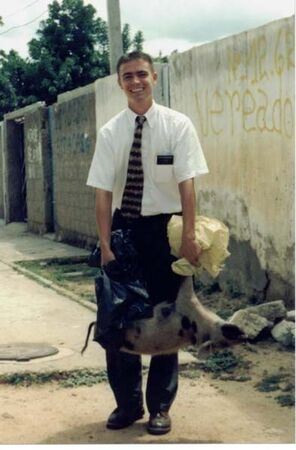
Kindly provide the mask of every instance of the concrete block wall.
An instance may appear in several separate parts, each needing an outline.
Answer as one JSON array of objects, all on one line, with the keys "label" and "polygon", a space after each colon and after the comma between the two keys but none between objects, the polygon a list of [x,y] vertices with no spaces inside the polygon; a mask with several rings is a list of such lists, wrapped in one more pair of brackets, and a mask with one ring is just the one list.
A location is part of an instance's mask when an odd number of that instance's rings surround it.
[{"label": "concrete block wall", "polygon": [[24,118],[24,144],[25,150],[26,172],[27,206],[27,214],[28,230],[37,233],[42,234],[53,230],[52,179],[52,170],[51,149],[49,144],[48,123],[48,109],[43,106],[33,111],[26,114]]},{"label": "concrete block wall", "polygon": [[95,144],[96,133],[95,128],[95,99],[94,84],[86,86],[62,95],[58,97],[58,102],[50,108],[50,127],[52,139],[53,165],[53,177],[54,191],[53,195],[54,205],[54,226],[57,239],[63,241],[77,243],[88,246],[94,241],[92,225],[89,212],[91,208],[94,215],[93,200],[85,185],[90,162]]},{"label": "concrete block wall", "polygon": [[263,298],[272,299],[282,297],[293,304],[294,294],[294,126],[294,17],[273,22],[259,28],[207,44],[173,56],[170,61],[171,97],[171,107],[190,116],[198,130],[209,167],[210,173],[199,180],[197,187],[200,213],[219,218],[230,227],[231,236],[230,249],[232,256],[228,259],[225,270],[219,281],[226,290],[245,293],[256,300]]}]

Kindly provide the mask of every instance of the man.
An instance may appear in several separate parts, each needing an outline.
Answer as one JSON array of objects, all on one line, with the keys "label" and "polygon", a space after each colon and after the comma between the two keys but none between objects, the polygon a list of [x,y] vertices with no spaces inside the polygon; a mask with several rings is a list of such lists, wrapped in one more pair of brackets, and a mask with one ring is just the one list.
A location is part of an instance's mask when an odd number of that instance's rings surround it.
[{"label": "man", "polygon": [[[101,251],[101,265],[106,265],[115,258],[110,245],[111,230],[122,228],[132,230],[133,242],[139,254],[140,262],[150,299],[155,304],[166,300],[174,303],[183,278],[173,273],[170,265],[175,259],[171,256],[167,235],[167,224],[172,214],[183,214],[183,230],[180,254],[193,264],[197,264],[198,258],[201,250],[195,240],[194,230],[196,201],[194,186],[194,177],[208,172],[207,165],[195,130],[190,120],[184,115],[155,103],[153,99],[153,89],[157,81],[157,76],[150,56],[142,52],[133,52],[120,58],[117,65],[118,83],[128,100],[128,108],[118,114],[100,129],[87,183],[96,188],[96,215]],[[108,378],[118,406],[109,417],[106,428],[120,429],[128,426],[144,416],[142,387],[141,356],[106,350]],[[164,434],[171,430],[171,420],[168,413],[176,395],[178,383],[178,354],[152,356],[149,370],[146,392],[146,403],[150,415],[147,429],[150,434]]]}]

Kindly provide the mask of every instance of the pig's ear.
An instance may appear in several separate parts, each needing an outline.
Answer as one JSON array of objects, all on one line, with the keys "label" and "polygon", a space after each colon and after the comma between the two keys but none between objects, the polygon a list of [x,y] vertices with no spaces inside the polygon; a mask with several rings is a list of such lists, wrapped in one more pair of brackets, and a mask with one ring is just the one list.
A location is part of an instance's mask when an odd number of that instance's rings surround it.
[{"label": "pig's ear", "polygon": [[221,326],[221,331],[224,337],[229,340],[238,340],[245,339],[246,337],[244,333],[237,325],[229,323],[226,323]]}]

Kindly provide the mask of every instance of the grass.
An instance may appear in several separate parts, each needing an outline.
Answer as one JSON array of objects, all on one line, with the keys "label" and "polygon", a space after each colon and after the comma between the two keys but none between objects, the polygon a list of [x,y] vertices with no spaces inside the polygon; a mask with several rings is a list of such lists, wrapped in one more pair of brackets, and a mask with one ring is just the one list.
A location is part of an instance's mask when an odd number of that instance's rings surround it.
[{"label": "grass", "polygon": [[207,359],[202,366],[203,370],[208,371],[206,372],[211,372],[217,375],[223,372],[232,372],[234,368],[238,366],[241,361],[234,355],[232,351],[228,350],[223,351],[217,351],[210,355]]},{"label": "grass", "polygon": [[21,261],[17,263],[18,266],[25,269],[30,272],[50,281],[57,285],[66,289],[86,300],[95,303],[94,279],[98,272],[98,268],[88,267],[88,257],[76,257],[72,258],[59,258],[28,261]]},{"label": "grass", "polygon": [[280,389],[279,386],[280,383],[286,380],[287,376],[288,375],[282,374],[274,374],[266,376],[258,383],[256,385],[257,390],[261,392],[271,392]]},{"label": "grass", "polygon": [[90,386],[107,381],[107,375],[105,370],[101,370],[79,369],[80,370],[66,371],[55,371],[40,373],[27,372],[21,373],[16,373],[0,375],[0,385],[2,384],[18,386],[25,386],[40,385],[48,383],[56,382],[63,387],[69,387]]},{"label": "grass", "polygon": [[[279,395],[274,398],[282,407],[286,406],[291,407],[295,405],[295,399],[294,384],[286,381],[291,377],[285,373],[280,374],[273,374],[265,376],[260,382],[255,385],[256,389],[261,392],[267,392],[284,391],[284,393]],[[283,382],[285,382],[284,388],[283,386]]]}]

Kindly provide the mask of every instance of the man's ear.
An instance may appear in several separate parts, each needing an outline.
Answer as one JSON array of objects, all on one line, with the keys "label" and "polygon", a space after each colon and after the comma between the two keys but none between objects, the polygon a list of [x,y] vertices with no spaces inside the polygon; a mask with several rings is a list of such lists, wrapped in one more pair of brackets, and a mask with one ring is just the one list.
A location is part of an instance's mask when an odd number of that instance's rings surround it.
[{"label": "man's ear", "polygon": [[226,323],[221,326],[221,331],[224,337],[229,340],[237,340],[241,339],[246,338],[245,334],[244,333],[237,325],[228,323]]},{"label": "man's ear", "polygon": [[118,84],[121,89],[122,89],[121,80],[120,82],[120,78],[118,75],[117,80]]},{"label": "man's ear", "polygon": [[153,72],[153,74],[154,86],[156,84],[158,79],[158,75],[157,72]]}]

